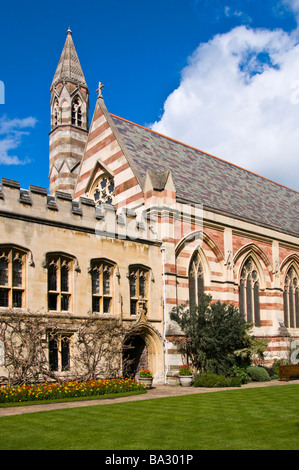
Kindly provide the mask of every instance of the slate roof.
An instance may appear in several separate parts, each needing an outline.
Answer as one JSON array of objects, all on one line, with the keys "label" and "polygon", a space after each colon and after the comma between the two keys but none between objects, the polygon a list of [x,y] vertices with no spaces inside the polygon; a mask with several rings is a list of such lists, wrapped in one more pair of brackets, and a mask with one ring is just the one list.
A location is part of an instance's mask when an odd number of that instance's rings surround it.
[{"label": "slate roof", "polygon": [[177,199],[192,203],[203,203],[205,208],[246,220],[287,233],[299,236],[299,192],[295,191],[213,156],[162,135],[111,114],[113,121],[121,135],[126,146],[144,181],[147,170],[165,171],[171,170],[177,193]]}]

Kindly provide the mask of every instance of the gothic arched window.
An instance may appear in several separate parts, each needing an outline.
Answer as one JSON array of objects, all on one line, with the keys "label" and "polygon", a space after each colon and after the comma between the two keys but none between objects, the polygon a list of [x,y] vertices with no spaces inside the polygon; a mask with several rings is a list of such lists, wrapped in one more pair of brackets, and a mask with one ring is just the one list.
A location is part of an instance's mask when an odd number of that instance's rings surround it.
[{"label": "gothic arched window", "polygon": [[61,372],[70,370],[70,348],[72,337],[69,332],[65,334],[61,332],[59,333],[50,331],[49,333],[48,347],[49,345],[49,366],[51,371],[56,372]]},{"label": "gothic arched window", "polygon": [[290,327],[292,328],[299,327],[299,291],[298,278],[295,271],[292,266],[288,271],[285,278],[284,291],[284,322],[286,327]]},{"label": "gothic arched window", "polygon": [[24,303],[24,285],[25,253],[19,250],[8,247],[0,251],[0,307],[13,307],[22,308]]},{"label": "gothic arched window", "polygon": [[247,260],[243,266],[241,274],[240,284],[239,289],[239,307],[240,311],[245,317],[248,323],[254,323],[255,326],[260,326],[260,314],[259,291],[259,277],[257,269],[254,262],[250,256]]},{"label": "gothic arched window", "polygon": [[194,308],[195,306],[199,304],[200,299],[200,295],[204,292],[204,288],[203,269],[199,254],[198,252],[195,252],[192,258],[189,269],[189,297],[190,309]]},{"label": "gothic arched window", "polygon": [[112,304],[113,287],[112,284],[112,277],[114,265],[111,263],[101,259],[92,261],[90,270],[92,285],[92,311],[98,313],[113,313]]},{"label": "gothic arched window", "polygon": [[69,258],[62,256],[56,255],[48,256],[47,262],[48,274],[48,309],[55,311],[70,311],[71,303],[71,298],[70,279],[72,262]]},{"label": "gothic arched window", "polygon": [[82,127],[82,109],[81,100],[77,97],[73,100],[72,105],[72,124],[78,126],[78,127]]},{"label": "gothic arched window", "polygon": [[58,100],[56,98],[55,101],[53,108],[54,125],[55,127],[58,126],[60,123],[60,116]]},{"label": "gothic arched window", "polygon": [[138,303],[140,300],[145,303],[143,304],[147,310],[148,294],[148,288],[149,270],[141,266],[131,266],[129,269],[129,274],[130,300],[130,311],[131,315],[136,315],[138,312]]},{"label": "gothic arched window", "polygon": [[107,175],[103,175],[98,181],[93,191],[93,197],[96,204],[106,203],[109,204],[113,204],[114,192],[114,181],[112,177]]}]

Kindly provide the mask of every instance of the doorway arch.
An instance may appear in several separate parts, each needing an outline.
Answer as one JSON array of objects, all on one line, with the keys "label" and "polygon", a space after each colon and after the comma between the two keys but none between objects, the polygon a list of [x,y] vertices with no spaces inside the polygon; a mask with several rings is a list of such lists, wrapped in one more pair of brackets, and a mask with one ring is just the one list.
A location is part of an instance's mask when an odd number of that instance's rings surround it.
[{"label": "doorway arch", "polygon": [[148,368],[148,353],[145,341],[142,337],[138,335],[134,335],[134,336],[127,338],[124,344],[123,353],[123,376],[134,379],[135,377],[142,368]]},{"label": "doorway arch", "polygon": [[146,323],[140,323],[138,326],[137,331],[127,337],[124,342],[122,358],[123,362],[123,374],[125,377],[136,378],[140,369],[143,368],[149,369],[155,378],[163,377],[164,371],[163,340],[160,334]]}]

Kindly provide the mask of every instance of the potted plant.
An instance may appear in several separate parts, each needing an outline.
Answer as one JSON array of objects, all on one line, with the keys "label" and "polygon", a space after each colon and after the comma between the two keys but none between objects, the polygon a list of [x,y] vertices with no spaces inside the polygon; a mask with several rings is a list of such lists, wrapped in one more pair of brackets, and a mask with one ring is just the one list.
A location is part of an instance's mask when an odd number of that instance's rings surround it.
[{"label": "potted plant", "polygon": [[153,380],[153,377],[151,372],[147,369],[143,368],[142,370],[141,368],[138,374],[139,379],[139,383],[143,384],[147,388],[151,388]]},{"label": "potted plant", "polygon": [[191,386],[193,380],[194,374],[193,376],[193,371],[190,369],[188,365],[184,365],[179,368],[179,373],[178,375],[181,386]]}]

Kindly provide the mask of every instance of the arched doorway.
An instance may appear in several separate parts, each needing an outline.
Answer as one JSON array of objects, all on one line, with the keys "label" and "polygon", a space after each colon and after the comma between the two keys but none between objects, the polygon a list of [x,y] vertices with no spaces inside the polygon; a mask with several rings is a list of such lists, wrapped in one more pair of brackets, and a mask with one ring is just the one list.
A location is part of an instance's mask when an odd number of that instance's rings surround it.
[{"label": "arched doorway", "polygon": [[135,378],[141,368],[148,368],[148,352],[146,344],[143,338],[139,335],[135,335],[130,337],[125,341],[123,351],[123,373],[124,377]]},{"label": "arched doorway", "polygon": [[164,361],[163,340],[160,334],[147,323],[141,322],[140,323],[135,331],[126,338],[123,347],[123,365],[123,373],[124,377],[136,378],[136,376],[141,368],[148,368],[153,375],[155,383],[164,380]]}]

